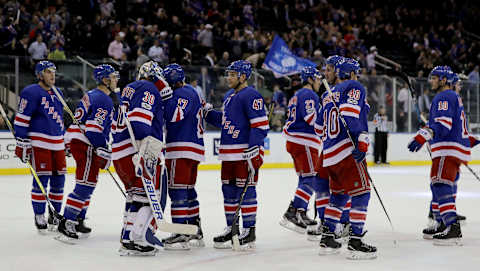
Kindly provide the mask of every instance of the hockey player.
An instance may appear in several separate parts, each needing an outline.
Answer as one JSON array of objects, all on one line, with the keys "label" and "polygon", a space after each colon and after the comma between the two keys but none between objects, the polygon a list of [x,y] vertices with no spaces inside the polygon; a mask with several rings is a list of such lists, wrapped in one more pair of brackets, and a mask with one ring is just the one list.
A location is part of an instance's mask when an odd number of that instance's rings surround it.
[{"label": "hockey player", "polygon": [[[163,106],[162,99],[166,100],[171,97],[172,93],[170,88],[162,76],[162,70],[155,61],[150,61],[143,64],[138,71],[137,81],[130,83],[122,90],[121,99],[122,104],[120,112],[113,122],[113,131],[112,158],[117,173],[124,184],[128,194],[126,202],[124,218],[124,225],[122,230],[120,255],[155,255],[158,247],[164,245],[154,235],[156,225],[149,202],[144,189],[142,178],[146,178],[152,181],[159,190],[159,198],[164,209],[166,201],[166,178],[161,178],[163,170],[160,163],[153,165],[147,164],[142,157],[149,151],[146,146],[151,145],[161,148],[163,137]],[[127,124],[127,117],[131,125],[138,149],[134,148]],[[158,153],[158,158],[163,158],[163,153]]]},{"label": "hockey player", "polygon": [[[292,157],[296,172],[299,177],[298,185],[293,200],[280,221],[280,225],[288,229],[304,234],[307,228],[315,227],[316,221],[308,217],[306,213],[310,198],[315,191],[318,198],[326,197],[328,200],[328,177],[325,179],[319,179],[315,170],[319,161],[318,157],[321,152],[322,147],[322,143],[315,133],[314,128],[314,124],[317,117],[319,97],[316,93],[319,89],[321,84],[321,76],[319,71],[313,67],[306,67],[301,72],[301,78],[304,84],[303,88],[299,89],[290,100],[288,106],[288,115],[286,123],[283,129],[283,134],[286,139],[286,148]],[[323,186],[323,191],[326,195],[318,195],[318,186]]]},{"label": "hockey player", "polygon": [[[230,64],[226,69],[226,78],[228,86],[233,89],[226,94],[223,105],[223,112],[213,111],[208,103],[205,107],[207,122],[221,128],[221,135],[219,151],[219,158],[222,162],[221,169],[222,189],[224,200],[224,207],[227,225],[225,232],[213,239],[215,248],[230,248],[232,239],[232,227],[234,215],[239,203],[240,196],[245,185],[248,185],[243,201],[240,207],[243,224],[243,231],[238,238],[242,248],[254,248],[256,239],[255,230],[257,203],[256,186],[258,179],[258,171],[263,162],[263,144],[269,128],[263,97],[252,87],[248,86],[247,81],[252,71],[252,66],[249,61],[239,60]],[[253,178],[249,178],[252,174],[254,174]]]},{"label": "hockey player", "polygon": [[[432,101],[428,125],[420,129],[408,145],[408,149],[412,152],[418,152],[426,141],[431,142],[432,165],[430,174],[432,195],[432,206],[434,217],[439,223],[429,231],[424,231],[424,235],[431,235],[436,245],[460,245],[462,236],[460,225],[457,219],[454,192],[455,181],[461,164],[470,161],[470,148],[479,142],[469,134],[468,125],[461,98],[453,89],[454,73],[448,66],[438,66],[433,68],[429,76],[429,82],[433,90],[437,93]],[[438,203],[439,213],[435,212],[434,202]]]},{"label": "hockey player", "polygon": [[[55,83],[56,66],[50,61],[40,61],[35,66],[35,74],[39,82],[24,88],[21,93],[17,112],[14,123],[16,142],[15,153],[23,163],[31,163],[45,189],[50,185],[48,196],[58,214],[61,210],[66,169],[63,115],[63,106],[52,89]],[[31,192],[31,197],[34,214],[35,225],[40,233],[45,233],[47,228],[47,222],[44,215],[45,211],[46,200],[35,180],[33,180],[33,186]],[[49,230],[56,230],[59,221],[49,211],[48,226]]]},{"label": "hockey player", "polygon": [[[332,90],[332,95],[327,92],[323,94],[321,99],[322,105],[319,115],[319,123],[323,123],[323,165],[327,168],[330,179],[330,189],[332,193],[329,204],[325,211],[325,220],[322,237],[320,243],[320,254],[338,253],[342,245],[335,240],[335,233],[336,227],[340,220],[342,212],[342,207],[346,204],[348,197],[341,195],[347,193],[351,198],[351,203],[350,217],[351,229],[348,243],[349,259],[371,259],[376,257],[376,248],[363,243],[362,239],[365,234],[364,227],[370,195],[370,187],[365,160],[366,153],[369,145],[367,120],[369,107],[366,101],[366,93],[364,88],[357,80],[357,76],[360,69],[358,62],[352,59],[344,58],[338,63],[335,69],[340,82]],[[346,128],[340,119],[342,117],[346,122]],[[349,138],[349,132],[354,142]]]},{"label": "hockey player", "polygon": [[68,243],[75,242],[79,237],[78,232],[86,236],[92,230],[84,225],[84,221],[87,209],[89,205],[91,196],[96,186],[100,169],[106,169],[109,167],[111,158],[111,151],[108,146],[115,100],[118,108],[119,99],[114,91],[116,89],[118,80],[118,74],[112,66],[107,64],[103,64],[94,68],[93,76],[97,84],[97,87],[87,92],[80,101],[75,112],[75,117],[80,125],[72,124],[67,130],[65,137],[67,148],[71,153],[76,162],[76,171],[75,175],[76,183],[73,192],[68,195],[63,216],[58,228],[60,235],[56,239]]},{"label": "hockey player", "polygon": [[203,122],[203,101],[194,88],[184,83],[185,76],[183,68],[177,64],[171,64],[166,66],[163,72],[163,76],[173,90],[173,97],[165,103],[166,141],[166,164],[168,172],[168,191],[171,201],[171,214],[173,223],[193,224],[198,226],[198,234],[192,236],[179,234],[175,234],[163,240],[166,249],[179,250],[186,250],[190,249],[190,245],[198,247],[204,247],[203,234],[200,227],[199,204],[195,187],[198,165],[200,161],[204,161]]}]

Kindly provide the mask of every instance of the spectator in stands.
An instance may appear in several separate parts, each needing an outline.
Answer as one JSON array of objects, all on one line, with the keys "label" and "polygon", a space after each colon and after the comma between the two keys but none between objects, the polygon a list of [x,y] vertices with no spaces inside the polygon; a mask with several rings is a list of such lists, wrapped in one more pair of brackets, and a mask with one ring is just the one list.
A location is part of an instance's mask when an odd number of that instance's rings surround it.
[{"label": "spectator in stands", "polygon": [[112,2],[112,1],[105,0],[101,0],[100,6],[100,10],[102,15],[103,16],[107,18],[108,18],[115,14],[114,5]]},{"label": "spectator in stands", "polygon": [[191,86],[196,90],[199,96],[203,99],[205,99],[205,97],[202,87],[199,85],[198,84],[199,80],[197,78],[193,78],[191,82]]},{"label": "spectator in stands", "polygon": [[35,62],[46,58],[48,53],[47,47],[45,43],[43,41],[43,37],[41,34],[37,34],[36,39],[36,41],[32,43],[29,47],[28,51]]},{"label": "spectator in stands", "polygon": [[468,80],[475,84],[478,84],[480,82],[479,69],[479,65],[476,65],[472,71],[468,74]]},{"label": "spectator in stands", "polygon": [[148,52],[148,56],[153,60],[159,63],[163,63],[167,61],[166,56],[163,48],[160,43],[160,41],[159,39],[155,39],[153,46],[149,48]]},{"label": "spectator in stands", "polygon": [[220,67],[227,67],[231,61],[230,60],[229,52],[228,51],[224,51],[226,52],[223,52],[222,57],[218,62],[217,66],[218,65]]},{"label": "spectator in stands", "polygon": [[212,33],[213,26],[207,23],[199,33],[197,38],[201,46],[208,48],[212,48],[213,46],[213,31]]},{"label": "spectator in stands", "polygon": [[366,58],[367,64],[367,68],[370,72],[373,69],[375,69],[375,57],[377,53],[377,49],[376,46],[371,46],[370,48],[370,52],[367,56]]},{"label": "spectator in stands", "polygon": [[123,46],[122,41],[125,35],[123,32],[119,32],[115,37],[115,39],[109,44],[108,51],[108,55],[114,59],[119,61],[124,53],[123,50]]},{"label": "spectator in stands", "polygon": [[135,70],[138,71],[141,66],[142,65],[150,60],[150,58],[146,55],[144,53],[142,47],[139,47],[137,51],[136,66]]},{"label": "spectator in stands", "polygon": [[397,131],[400,132],[404,132],[406,129],[408,109],[408,107],[410,100],[410,93],[407,87],[407,83],[403,84],[402,84],[397,97],[398,105],[399,111],[398,109],[397,126]]},{"label": "spectator in stands", "polygon": [[60,45],[60,43],[55,43],[53,47],[51,49],[47,57],[50,60],[64,60],[67,58],[63,49]]},{"label": "spectator in stands", "polygon": [[202,62],[202,64],[206,66],[215,67],[215,63],[216,59],[215,52],[213,49],[209,49]]}]

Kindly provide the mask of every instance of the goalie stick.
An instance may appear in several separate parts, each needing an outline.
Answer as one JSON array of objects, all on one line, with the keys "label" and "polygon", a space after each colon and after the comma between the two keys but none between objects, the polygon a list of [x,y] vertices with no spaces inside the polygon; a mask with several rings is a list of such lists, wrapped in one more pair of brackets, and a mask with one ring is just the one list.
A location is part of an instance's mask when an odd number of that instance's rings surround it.
[{"label": "goalie stick", "polygon": [[[57,219],[61,220],[64,217],[56,211],[47,195],[46,191],[37,174],[31,163],[27,161],[26,165],[27,164],[35,180],[41,191],[47,202],[49,209]],[[9,120],[7,115],[1,103],[0,104],[0,112],[7,125],[8,128],[12,134],[15,139],[15,133],[12,125]]]},{"label": "goalie stick", "polygon": [[[359,162],[356,162],[358,170],[365,169],[365,173],[366,173],[368,178],[374,189],[376,195],[389,222],[393,233],[395,233],[394,227],[390,217],[381,198],[379,193],[374,183],[374,182],[366,168],[366,164],[364,160],[363,162],[357,163]],[[326,80],[327,79],[322,79],[322,82],[332,99],[332,102],[335,108],[339,113],[340,111],[336,103],[331,89]],[[339,117],[342,123],[346,130],[348,136],[351,142],[354,147],[356,146],[349,129],[345,120],[341,114],[338,114]],[[397,242],[395,239],[393,241],[396,246]]]},{"label": "goalie stick", "polygon": [[[72,120],[79,128],[82,134],[86,134],[85,130],[82,128],[79,122],[75,117],[73,113],[68,106],[63,98],[60,94],[58,90],[55,86],[51,86],[55,94],[59,100],[62,104],[65,110],[72,119]],[[126,197],[126,193],[125,192],[117,180],[113,175],[109,168],[105,169],[109,174],[120,191],[124,197]]]},{"label": "goalie stick", "polygon": [[[387,69],[387,74],[398,77],[405,81],[407,84],[412,97],[412,101],[414,105],[417,116],[418,121],[424,126],[429,123],[426,119],[421,113],[419,109],[416,92],[412,85],[411,84],[411,77],[410,77],[405,73],[404,72],[391,69],[389,69],[388,71]],[[464,165],[472,174],[480,182],[480,178],[477,174],[468,164],[464,164]],[[431,158],[432,158],[430,147],[430,145],[427,145],[427,150]]]},{"label": "goalie stick", "polygon": [[[150,180],[142,176],[141,179],[150,204],[155,221],[159,230],[166,232],[182,234],[191,235],[196,234],[199,228],[195,225],[174,223],[169,223],[165,220],[164,216],[159,199],[156,193],[154,183]],[[126,126],[129,133],[132,145],[136,152],[139,151],[133,130],[127,114],[126,106],[122,104],[119,114],[126,114],[122,117],[124,117]],[[164,166],[165,164],[163,159],[161,159],[161,165],[160,182],[162,181],[164,170]]]},{"label": "goalie stick", "polygon": [[[250,160],[247,160],[248,166],[248,178],[246,181],[241,193],[238,206],[237,207],[233,218],[232,227],[232,248],[235,252],[240,250],[239,235],[240,230],[238,220],[239,222],[239,218],[241,207],[241,203],[242,205],[247,190],[248,188],[248,183],[254,183],[255,172],[250,170],[253,166]],[[268,121],[270,121],[273,111],[274,105],[273,101],[269,108],[268,117]]]}]

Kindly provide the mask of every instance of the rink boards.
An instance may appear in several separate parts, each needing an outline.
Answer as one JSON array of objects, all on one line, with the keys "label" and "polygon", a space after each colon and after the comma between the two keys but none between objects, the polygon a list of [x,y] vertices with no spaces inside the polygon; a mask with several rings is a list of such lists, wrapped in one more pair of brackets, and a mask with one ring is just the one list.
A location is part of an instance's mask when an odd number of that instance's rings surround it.
[{"label": "rink boards", "polygon": [[[426,165],[430,164],[430,158],[425,147],[417,153],[409,153],[406,146],[414,134],[406,133],[390,133],[388,141],[388,148],[387,159],[393,166],[397,165],[404,166]],[[290,155],[286,152],[285,145],[285,139],[281,133],[270,133],[265,140],[265,151],[264,164],[262,168],[289,168],[293,167]],[[10,132],[0,132],[0,175],[14,175],[29,174],[29,170],[16,158],[14,153],[15,147],[15,142]],[[216,132],[209,132],[204,134],[205,150],[206,160],[199,165],[199,170],[216,170],[220,169],[220,162],[217,157],[220,140],[220,133]],[[472,150],[472,159],[471,164],[480,164],[480,148],[476,148]],[[68,172],[74,172],[75,163],[72,157],[67,157]],[[367,159],[371,166],[373,159],[373,143],[370,147]],[[370,134],[371,142],[373,142],[373,134]]]}]

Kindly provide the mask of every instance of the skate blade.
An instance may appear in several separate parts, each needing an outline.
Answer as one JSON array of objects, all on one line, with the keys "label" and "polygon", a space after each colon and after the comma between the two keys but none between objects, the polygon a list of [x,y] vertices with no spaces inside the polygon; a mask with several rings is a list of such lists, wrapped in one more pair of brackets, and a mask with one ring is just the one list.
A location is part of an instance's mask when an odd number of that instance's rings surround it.
[{"label": "skate blade", "polygon": [[39,235],[44,235],[42,236],[48,235],[47,229],[37,229],[37,231]]},{"label": "skate blade", "polygon": [[322,236],[321,234],[319,235],[308,235],[307,233],[307,240],[310,241],[314,242],[318,242],[320,241]]},{"label": "skate blade", "polygon": [[240,245],[236,250],[233,246],[232,249],[232,250],[237,251],[248,251],[253,250],[257,247],[256,246],[255,242],[251,242],[243,245]]},{"label": "skate blade", "polygon": [[423,234],[423,239],[428,240],[433,240],[433,235],[425,234]]},{"label": "skate blade", "polygon": [[335,242],[336,241],[342,244],[347,244],[349,240],[349,237],[338,237],[340,238],[335,238]]},{"label": "skate blade", "polygon": [[186,250],[190,250],[190,247],[188,242],[179,242],[171,244],[164,243],[164,249],[166,250],[175,251]]},{"label": "skate blade", "polygon": [[121,247],[118,251],[119,256],[136,256],[140,257],[149,256],[155,256],[158,251],[157,249],[149,252],[142,252],[135,250],[130,250],[122,248]]},{"label": "skate blade", "polygon": [[466,220],[456,220],[459,222],[460,226],[466,226],[467,224]]},{"label": "skate blade", "polygon": [[451,238],[449,239],[434,239],[434,240],[433,244],[436,246],[463,246],[463,244],[461,240],[461,238]]},{"label": "skate blade", "polygon": [[300,227],[289,221],[282,218],[279,222],[280,225],[289,230],[296,232],[300,234],[305,234],[306,230],[305,228]]},{"label": "skate blade", "polygon": [[205,247],[205,242],[201,239],[193,239],[189,241],[189,246],[192,247],[196,248]]},{"label": "skate blade", "polygon": [[58,225],[48,224],[48,227],[47,228],[49,232],[58,232]]},{"label": "skate blade", "polygon": [[328,255],[332,255],[340,253],[340,249],[342,248],[332,248],[324,247],[320,247],[318,254],[321,256]]},{"label": "skate blade", "polygon": [[349,252],[346,257],[347,259],[354,260],[369,260],[377,258],[377,253],[375,252],[368,253],[364,252],[356,251],[349,251]]},{"label": "skate blade", "polygon": [[62,234],[60,234],[56,236],[55,235],[54,239],[61,242],[71,245],[74,245],[78,243],[78,239],[71,238],[66,236]]},{"label": "skate blade", "polygon": [[232,249],[232,245],[231,241],[228,241],[224,242],[214,242],[214,243],[213,247],[217,249]]},{"label": "skate blade", "polygon": [[90,233],[79,233],[81,234],[77,234],[79,235],[79,239],[87,239],[90,235]]}]

